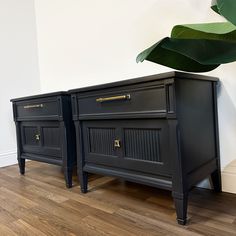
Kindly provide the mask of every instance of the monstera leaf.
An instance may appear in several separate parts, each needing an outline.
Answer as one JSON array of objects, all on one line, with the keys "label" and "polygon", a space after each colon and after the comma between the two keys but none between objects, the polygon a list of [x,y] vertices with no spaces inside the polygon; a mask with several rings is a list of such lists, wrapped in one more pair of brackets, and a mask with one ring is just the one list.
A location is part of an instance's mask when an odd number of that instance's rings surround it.
[{"label": "monstera leaf", "polygon": [[[179,70],[194,72],[206,72],[215,69],[221,64],[236,61],[236,27],[233,20],[231,22],[206,23],[204,24],[195,24],[177,25],[172,30],[170,38],[165,38],[161,40],[138,55],[136,61],[141,62],[147,60],[166,66]],[[233,7],[236,12],[236,0],[214,0],[212,7],[218,13],[224,15],[228,19],[234,19],[235,17],[230,10],[228,15],[226,8]],[[221,2],[227,2],[225,5]]]}]

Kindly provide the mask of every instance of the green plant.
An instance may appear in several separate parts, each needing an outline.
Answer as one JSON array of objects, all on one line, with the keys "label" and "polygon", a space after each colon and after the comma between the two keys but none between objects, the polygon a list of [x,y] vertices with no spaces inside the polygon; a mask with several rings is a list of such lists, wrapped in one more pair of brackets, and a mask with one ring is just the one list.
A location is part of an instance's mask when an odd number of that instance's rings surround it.
[{"label": "green plant", "polygon": [[139,62],[146,60],[150,61],[179,70],[191,72],[205,72],[210,71],[216,68],[221,64],[228,63],[236,61],[236,0],[213,0],[211,8],[217,13],[223,16],[228,21],[225,22],[178,25],[174,26],[171,33],[171,37],[164,38],[138,55],[136,61]]}]

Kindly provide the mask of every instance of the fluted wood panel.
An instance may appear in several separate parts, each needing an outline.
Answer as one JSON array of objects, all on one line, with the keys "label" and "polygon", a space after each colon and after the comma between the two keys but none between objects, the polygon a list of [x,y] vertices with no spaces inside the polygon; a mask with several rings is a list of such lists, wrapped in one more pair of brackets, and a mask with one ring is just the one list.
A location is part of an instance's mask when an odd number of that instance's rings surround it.
[{"label": "fluted wood panel", "polygon": [[114,145],[115,135],[115,129],[113,128],[89,128],[89,142],[90,146],[89,148],[91,153],[94,153],[108,155],[115,155]]},{"label": "fluted wood panel", "polygon": [[59,126],[57,127],[44,127],[42,128],[43,132],[42,131],[43,135],[44,146],[49,147],[60,147],[60,133]]},{"label": "fluted wood panel", "polygon": [[35,135],[39,133],[38,130],[39,129],[35,126],[23,126],[23,130],[24,144],[27,145],[37,145],[39,144],[35,138]]},{"label": "fluted wood panel", "polygon": [[133,159],[143,160],[148,161],[157,162],[161,162],[160,149],[160,140],[159,136],[160,130],[158,129],[135,129],[131,128],[133,129],[124,129],[125,147],[125,157]]}]

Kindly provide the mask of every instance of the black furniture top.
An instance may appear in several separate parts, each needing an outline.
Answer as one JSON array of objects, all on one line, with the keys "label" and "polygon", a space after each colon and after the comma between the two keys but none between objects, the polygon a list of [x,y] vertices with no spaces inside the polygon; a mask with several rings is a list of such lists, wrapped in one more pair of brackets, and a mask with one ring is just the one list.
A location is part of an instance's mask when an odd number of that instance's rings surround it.
[{"label": "black furniture top", "polygon": [[63,95],[68,96],[68,92],[66,91],[56,91],[58,92],[53,92],[49,93],[39,94],[27,96],[16,98],[14,98],[9,101],[14,102],[16,102],[29,100],[34,99],[44,98],[48,97],[57,96]]},{"label": "black furniture top", "polygon": [[183,79],[190,79],[208,81],[212,81],[216,82],[220,79],[216,77],[201,75],[176,71],[172,71],[170,72],[169,72],[157,74],[146,76],[124,80],[109,83],[79,88],[69,90],[68,92],[70,93],[85,92],[106,88],[113,88],[121,86],[130,85],[132,85],[145,82],[150,82],[172,78]]},{"label": "black furniture top", "polygon": [[12,99],[14,120],[16,125],[18,162],[19,164],[21,174],[25,174],[25,159],[29,159],[62,166],[65,174],[65,178],[67,187],[72,187],[72,172],[73,168],[76,164],[75,143],[75,136],[74,127],[72,122],[71,103],[70,95],[65,92],[57,92],[55,93],[51,93]]},{"label": "black furniture top", "polygon": [[217,78],[178,72],[171,72],[162,74],[84,88],[70,90],[72,102],[72,111],[76,132],[78,173],[82,192],[87,192],[88,173],[95,173],[120,177],[127,180],[171,190],[175,202],[178,222],[185,225],[187,218],[187,200],[189,190],[200,181],[211,175],[215,191],[221,191],[217,110]]}]

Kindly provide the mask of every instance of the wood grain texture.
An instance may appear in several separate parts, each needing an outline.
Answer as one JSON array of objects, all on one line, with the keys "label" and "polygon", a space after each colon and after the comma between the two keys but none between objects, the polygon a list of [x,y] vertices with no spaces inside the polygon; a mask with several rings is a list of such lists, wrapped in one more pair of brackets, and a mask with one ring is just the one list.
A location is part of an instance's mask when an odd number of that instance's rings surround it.
[{"label": "wood grain texture", "polygon": [[[18,166],[16,165],[0,169],[0,235],[50,235],[54,236],[61,235],[71,235],[69,236],[82,235],[96,236],[105,235],[129,236],[170,235],[192,236],[203,235],[236,235],[236,195],[224,193],[215,193],[209,190],[195,189],[190,193],[189,200],[189,214],[190,220],[187,226],[178,226],[175,220],[176,216],[171,192],[137,184],[123,181],[115,178],[92,175],[89,176],[90,191],[85,195],[81,194],[79,184],[68,190],[64,184],[64,177],[60,167],[37,162],[29,161],[26,168],[28,168],[25,176],[21,176],[18,171]],[[76,180],[76,176],[72,177]]]}]

